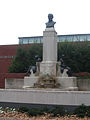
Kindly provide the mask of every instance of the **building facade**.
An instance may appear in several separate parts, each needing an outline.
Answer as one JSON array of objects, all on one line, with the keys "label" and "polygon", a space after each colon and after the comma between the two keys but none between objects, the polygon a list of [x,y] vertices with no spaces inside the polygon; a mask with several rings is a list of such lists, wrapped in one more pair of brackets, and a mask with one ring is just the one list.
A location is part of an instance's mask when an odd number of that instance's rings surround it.
[{"label": "building facade", "polygon": [[8,73],[8,69],[12,62],[12,61],[16,55],[17,49],[19,46],[24,47],[26,48],[31,46],[31,44],[27,45],[20,45],[16,44],[18,45],[0,45],[0,88],[5,88],[5,79],[7,78],[11,78],[9,79],[13,78],[17,78],[15,79],[20,78],[24,78],[25,74],[26,73]]},{"label": "building facade", "polygon": [[[82,41],[90,41],[90,34],[73,34],[71,35],[58,35],[57,42],[65,42],[65,41],[69,42]],[[38,43],[42,43],[43,41],[43,36],[37,36],[33,37],[19,37],[19,44],[29,44]]]}]

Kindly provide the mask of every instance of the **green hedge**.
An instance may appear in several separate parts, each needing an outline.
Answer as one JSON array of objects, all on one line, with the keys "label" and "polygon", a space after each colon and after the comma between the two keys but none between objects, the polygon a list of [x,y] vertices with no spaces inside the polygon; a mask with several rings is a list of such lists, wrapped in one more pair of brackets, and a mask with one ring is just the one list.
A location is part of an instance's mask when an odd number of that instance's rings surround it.
[{"label": "green hedge", "polygon": [[25,107],[21,107],[17,110],[22,113],[26,113],[30,116],[35,116],[42,115],[48,113],[46,114],[51,114],[52,117],[61,116],[67,115],[66,114],[65,109],[62,107],[57,107],[59,106],[55,107],[52,109],[46,108],[48,107],[38,108],[31,108],[29,109]]},{"label": "green hedge", "polygon": [[42,115],[48,113],[46,114],[51,114],[52,117],[64,116],[67,115],[65,116],[75,115],[80,118],[88,117],[86,118],[90,117],[90,106],[87,106],[83,104],[81,105],[77,107],[75,107],[77,108],[73,110],[75,111],[69,111],[65,109],[65,108],[60,106],[54,107],[52,109],[45,107],[47,108],[42,107],[44,108],[31,108],[29,109],[25,107],[20,107],[18,111],[22,113],[24,113],[24,112],[28,114],[30,116],[35,116]]},{"label": "green hedge", "polygon": [[90,106],[87,106],[83,104],[79,106],[75,109],[74,114],[78,117],[84,118],[86,115],[86,117],[90,117]]}]

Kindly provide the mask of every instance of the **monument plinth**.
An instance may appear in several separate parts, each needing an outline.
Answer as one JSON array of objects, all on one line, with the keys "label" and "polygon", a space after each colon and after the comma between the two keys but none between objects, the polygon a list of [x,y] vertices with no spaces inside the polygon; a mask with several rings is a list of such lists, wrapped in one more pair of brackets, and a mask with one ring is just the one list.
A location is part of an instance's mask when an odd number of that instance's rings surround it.
[{"label": "monument plinth", "polygon": [[54,28],[53,27],[51,28],[46,28],[44,32],[43,33],[43,60],[40,65],[40,73],[42,74],[46,74],[55,75],[56,77],[56,70],[57,56],[57,34]]}]

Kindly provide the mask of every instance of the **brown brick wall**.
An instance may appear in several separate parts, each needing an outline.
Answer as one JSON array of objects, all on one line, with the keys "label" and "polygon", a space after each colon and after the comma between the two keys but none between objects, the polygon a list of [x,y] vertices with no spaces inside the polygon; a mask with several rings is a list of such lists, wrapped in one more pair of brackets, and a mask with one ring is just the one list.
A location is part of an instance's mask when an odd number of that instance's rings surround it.
[{"label": "brown brick wall", "polygon": [[4,73],[8,72],[8,68],[11,64],[11,62],[13,58],[4,58],[7,56],[15,56],[16,54],[16,50],[18,46],[19,45],[0,45],[0,73]]},{"label": "brown brick wall", "polygon": [[12,57],[13,55],[13,57],[16,56],[17,47],[21,46],[25,48],[28,48],[32,45],[29,44],[27,45],[0,45],[0,73],[7,73],[8,72],[8,68],[11,64],[11,60],[12,62],[13,58],[7,58],[7,56],[8,56]]},{"label": "brown brick wall", "polygon": [[12,59],[8,58],[10,59],[7,58],[3,59],[5,58],[1,58],[0,61],[0,73],[7,73],[8,72],[8,68],[11,64]]}]

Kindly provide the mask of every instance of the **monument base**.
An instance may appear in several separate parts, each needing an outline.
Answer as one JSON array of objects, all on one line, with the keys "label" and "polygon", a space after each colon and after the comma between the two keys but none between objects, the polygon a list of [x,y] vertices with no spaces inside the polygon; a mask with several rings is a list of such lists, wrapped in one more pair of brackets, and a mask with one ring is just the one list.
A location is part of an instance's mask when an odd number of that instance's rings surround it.
[{"label": "monument base", "polygon": [[[7,107],[10,103],[15,104],[13,106],[18,104],[18,108],[20,105],[20,103],[23,104],[22,106],[27,103],[28,104],[34,104],[36,107],[39,103],[41,105],[45,104],[43,105],[64,105],[77,106],[83,104],[88,105],[86,106],[90,106],[90,91],[61,91],[58,89],[36,89],[30,88],[32,89],[0,89],[0,102],[1,104],[3,100],[4,106],[5,108],[5,104],[6,106]],[[7,103],[7,106],[6,104]],[[1,105],[2,107],[2,104]]]},{"label": "monument base", "polygon": [[33,84],[37,82],[39,77],[35,76],[30,76],[28,77],[24,77],[24,84],[23,88],[31,88],[35,85]]},{"label": "monument base", "polygon": [[40,74],[47,74],[56,76],[56,63],[58,62],[52,61],[44,61],[40,63]]},{"label": "monument base", "polygon": [[46,78],[42,77],[42,78],[36,76],[32,76],[30,77],[24,77],[24,84],[23,88],[44,88],[42,89],[47,88],[56,88],[57,90],[57,88],[61,91],[68,91],[66,90],[70,91],[74,91],[78,90],[77,84],[77,80],[76,77],[55,77],[55,80],[53,76],[50,80],[50,78]]},{"label": "monument base", "polygon": [[60,89],[65,90],[73,91],[78,90],[77,84],[77,80],[76,77],[57,77],[58,83],[60,83]]},{"label": "monument base", "polygon": [[45,74],[46,75],[41,75],[38,80],[37,83],[34,84],[34,87],[37,88],[59,88],[60,86],[60,84],[58,82],[56,77],[51,75]]}]

